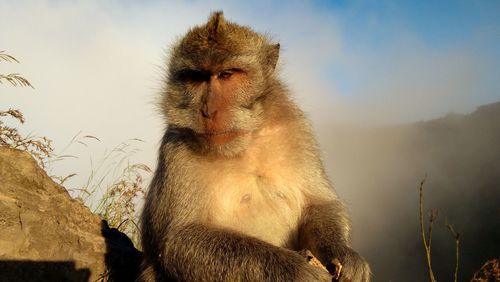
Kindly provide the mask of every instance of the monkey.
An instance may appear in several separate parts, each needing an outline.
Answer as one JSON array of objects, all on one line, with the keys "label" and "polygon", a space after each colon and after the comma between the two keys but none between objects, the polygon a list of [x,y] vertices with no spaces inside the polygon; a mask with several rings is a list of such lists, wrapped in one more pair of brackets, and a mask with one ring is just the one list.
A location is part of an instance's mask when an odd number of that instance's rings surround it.
[{"label": "monkey", "polygon": [[[318,146],[308,119],[293,100],[286,86],[279,78],[277,68],[280,46],[268,36],[225,19],[222,11],[212,13],[206,23],[192,28],[172,46],[161,95],[160,109],[166,121],[166,128],[159,150],[157,167],[147,193],[141,217],[141,239],[143,251],[142,273],[137,281],[331,281],[340,275],[340,281],[370,281],[369,263],[350,247],[350,224],[345,206],[333,189],[320,157]],[[331,273],[311,265],[296,251],[308,249],[325,265],[334,267]]]}]

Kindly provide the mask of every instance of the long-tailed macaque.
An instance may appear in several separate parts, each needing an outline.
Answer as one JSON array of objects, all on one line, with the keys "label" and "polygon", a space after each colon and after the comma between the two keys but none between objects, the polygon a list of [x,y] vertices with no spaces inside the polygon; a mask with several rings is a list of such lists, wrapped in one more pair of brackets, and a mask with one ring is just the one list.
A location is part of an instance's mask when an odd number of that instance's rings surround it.
[{"label": "long-tailed macaque", "polygon": [[205,25],[194,27],[173,47],[162,95],[161,109],[168,124],[159,151],[158,165],[147,196],[142,216],[142,241],[144,257],[141,281],[163,281],[171,279],[179,281],[332,281],[332,275],[320,268],[310,265],[296,251],[308,248],[324,265],[333,265],[333,276],[340,274],[340,281],[370,281],[370,271],[367,262],[350,247],[349,224],[344,206],[335,193],[325,172],[311,128],[304,114],[291,99],[285,85],[277,78],[276,67],[279,55],[279,44],[272,43],[271,39],[248,28],[225,20],[221,12],[215,12]]}]

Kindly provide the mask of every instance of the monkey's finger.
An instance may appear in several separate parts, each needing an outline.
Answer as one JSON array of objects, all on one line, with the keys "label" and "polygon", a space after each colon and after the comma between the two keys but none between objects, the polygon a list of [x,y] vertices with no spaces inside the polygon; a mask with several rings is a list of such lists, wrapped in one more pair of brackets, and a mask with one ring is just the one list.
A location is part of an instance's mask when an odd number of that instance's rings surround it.
[{"label": "monkey's finger", "polygon": [[338,259],[337,258],[333,258],[330,263],[327,267],[328,270],[333,277],[333,281],[338,281],[340,277],[341,273],[342,265]]}]

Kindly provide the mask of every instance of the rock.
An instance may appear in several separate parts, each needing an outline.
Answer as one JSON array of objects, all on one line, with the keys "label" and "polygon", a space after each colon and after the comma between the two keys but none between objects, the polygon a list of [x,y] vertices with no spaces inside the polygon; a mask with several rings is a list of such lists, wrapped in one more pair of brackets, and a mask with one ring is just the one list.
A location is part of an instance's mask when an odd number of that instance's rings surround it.
[{"label": "rock", "polygon": [[57,184],[42,170],[28,153],[5,147],[0,147],[0,281],[95,281],[101,279],[105,281],[134,281],[137,275],[141,254],[135,248],[126,235],[113,228],[109,228],[106,223],[77,200],[72,199],[64,187]]}]

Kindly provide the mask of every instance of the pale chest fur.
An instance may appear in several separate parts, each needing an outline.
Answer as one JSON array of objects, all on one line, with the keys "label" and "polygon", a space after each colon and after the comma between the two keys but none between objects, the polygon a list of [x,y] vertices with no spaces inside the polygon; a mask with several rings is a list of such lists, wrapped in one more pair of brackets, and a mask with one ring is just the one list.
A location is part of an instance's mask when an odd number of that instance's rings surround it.
[{"label": "pale chest fur", "polygon": [[255,237],[277,246],[285,246],[293,248],[297,238],[297,227],[304,201],[301,187],[303,187],[303,179],[300,172],[299,164],[294,161],[292,147],[278,139],[276,134],[259,138],[239,159],[218,160],[209,164],[210,168],[206,173],[205,178],[211,180],[206,183],[207,195],[205,204],[206,210],[204,217],[210,223]]}]

